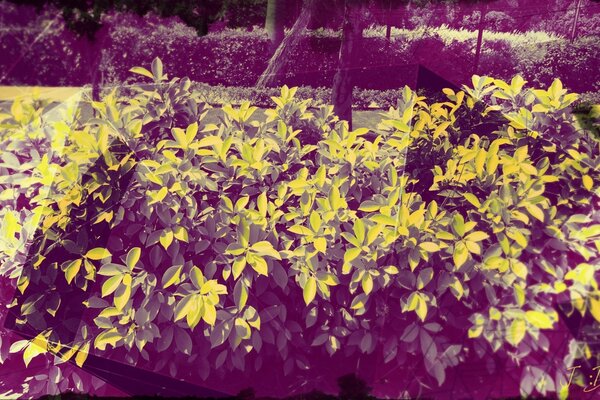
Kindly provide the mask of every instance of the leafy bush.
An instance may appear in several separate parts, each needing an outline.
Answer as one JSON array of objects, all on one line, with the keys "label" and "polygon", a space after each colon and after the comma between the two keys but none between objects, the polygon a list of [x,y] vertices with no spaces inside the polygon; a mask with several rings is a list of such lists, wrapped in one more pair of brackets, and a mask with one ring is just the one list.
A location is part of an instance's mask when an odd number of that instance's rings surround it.
[{"label": "leafy bush", "polygon": [[600,88],[600,77],[597,66],[600,62],[600,45],[597,37],[592,36],[578,39],[572,43],[564,40],[542,44],[521,49],[516,54],[517,69],[525,77],[538,85],[549,85],[555,77],[569,77],[566,83],[571,90],[582,92],[598,92]]},{"label": "leafy bush", "polygon": [[[272,106],[272,97],[280,94],[280,88],[237,87],[215,86],[196,84],[192,87],[195,95],[204,102],[213,105],[231,104],[240,106],[243,102],[249,102],[255,106],[262,108],[268,108]],[[397,100],[402,95],[403,89],[379,90],[374,90],[354,88],[353,95],[353,107],[357,109],[386,109],[397,105]],[[302,100],[310,100],[310,107],[316,107],[327,104],[331,101],[331,89],[323,87],[314,88],[313,87],[298,87],[295,94],[295,99]]]},{"label": "leafy bush", "polygon": [[[262,29],[248,30],[225,29],[199,38],[193,29],[173,19],[145,18],[117,13],[106,17],[107,37],[102,46],[100,73],[105,84],[136,83],[128,73],[129,65],[147,65],[158,54],[173,76],[187,76],[193,81],[216,86],[254,86],[270,58],[268,37]],[[367,28],[354,65],[368,72],[355,83],[362,88],[392,89],[415,83],[405,65],[419,63],[457,84],[467,83],[473,71],[476,40],[476,32],[452,29],[444,26],[438,28],[407,30],[394,29],[392,41],[386,42],[384,28]],[[600,81],[598,73],[598,40],[594,36],[578,39],[573,44],[559,37],[541,32],[529,32],[521,34],[485,31],[483,49],[477,73],[507,79],[518,73],[537,85],[550,85],[553,79],[558,77],[568,89],[579,92],[596,92]],[[0,63],[5,69],[1,79],[4,84],[64,85],[82,85],[90,82],[89,62],[84,52],[86,46],[64,27],[64,23],[55,20],[52,28],[44,32],[45,25],[39,23],[26,25],[24,30],[14,26],[0,33],[0,47],[6,55]],[[286,83],[298,86],[331,87],[338,61],[340,40],[339,32],[323,29],[307,34],[290,53],[285,70]],[[384,83],[377,77],[386,76]]]},{"label": "leafy bush", "polygon": [[[600,226],[597,214],[600,162],[598,143],[580,126],[569,110],[577,95],[567,93],[557,79],[548,90],[526,89],[520,76],[509,83],[475,75],[472,87],[456,93],[446,89],[446,100],[431,104],[407,88],[376,129],[350,131],[327,104],[309,112],[308,101],[295,100],[296,89],[282,88],[264,123],[248,122],[256,108],[245,102],[239,107],[225,106],[222,123],[204,124],[206,105],[198,100],[188,79],[167,79],[157,58],[150,71],[139,67],[131,70],[160,84],[153,90],[133,86],[131,97],[114,93],[93,104],[95,118],[42,125],[36,108],[18,101],[2,117],[1,272],[18,279],[17,328],[35,327],[35,339],[13,343],[12,352],[22,351],[26,363],[47,351],[84,364],[88,352],[174,376],[233,389],[262,384],[279,394],[300,380],[333,381],[359,357],[372,357],[380,362],[414,366],[418,382],[407,376],[412,395],[426,386],[453,387],[447,375],[494,352],[505,373],[514,372],[522,394],[564,392],[566,367],[584,352],[587,344],[551,335],[562,322],[554,305],[561,302],[565,314],[579,313],[600,320],[597,280]],[[24,209],[16,203],[22,194],[32,199]],[[41,222],[29,251],[24,244]],[[248,377],[231,379],[230,371],[238,370]]]}]

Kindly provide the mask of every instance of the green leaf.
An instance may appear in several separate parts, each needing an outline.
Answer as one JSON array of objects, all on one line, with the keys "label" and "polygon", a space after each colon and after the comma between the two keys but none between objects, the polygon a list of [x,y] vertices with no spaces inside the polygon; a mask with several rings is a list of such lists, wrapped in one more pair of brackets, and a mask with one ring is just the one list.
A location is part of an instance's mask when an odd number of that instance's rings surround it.
[{"label": "green leaf", "polygon": [[365,273],[363,276],[362,280],[361,285],[365,294],[368,295],[370,294],[373,288],[373,281],[372,277],[369,273]]},{"label": "green leaf", "polygon": [[189,311],[186,316],[186,321],[189,327],[193,330],[198,324],[201,319],[204,312],[205,303],[203,301],[201,297],[197,295],[193,295],[192,299],[190,301],[191,306]]},{"label": "green leaf", "polygon": [[306,305],[310,304],[312,302],[316,295],[316,291],[317,287],[316,281],[314,277],[309,277],[303,289],[303,297]]},{"label": "green leaf", "polygon": [[116,343],[124,337],[117,331],[117,328],[112,328],[102,332],[95,338],[94,343],[95,348],[103,351],[106,349],[106,345],[109,344],[115,347]]},{"label": "green leaf", "polygon": [[201,148],[221,145],[223,143],[220,137],[216,136],[207,136],[199,140],[197,144],[193,145],[194,148]]},{"label": "green leaf", "polygon": [[248,297],[248,290],[243,280],[238,280],[234,288],[234,297],[235,305],[236,303],[238,309],[243,309],[246,304]]},{"label": "green leaf", "polygon": [[518,277],[522,279],[526,279],[528,274],[528,269],[526,265],[522,262],[516,259],[512,259],[510,262],[510,267],[513,273]]},{"label": "green leaf", "polygon": [[354,224],[353,229],[355,236],[361,245],[364,241],[366,233],[366,231],[364,223],[361,219],[357,219]]},{"label": "green leaf", "polygon": [[182,300],[180,300],[175,308],[174,315],[174,321],[176,322],[181,319],[187,316],[187,314],[191,311],[194,306],[193,301],[195,294],[190,294],[185,296]]},{"label": "green leaf", "polygon": [[379,210],[382,206],[382,205],[373,201],[369,200],[362,202],[359,208],[360,211],[370,212],[374,212]]},{"label": "green leaf", "polygon": [[314,233],[308,228],[304,226],[300,225],[294,225],[289,228],[288,229],[289,232],[295,233],[301,235],[313,235]]},{"label": "green leaf", "polygon": [[465,224],[463,216],[460,214],[456,213],[453,218],[452,226],[454,230],[459,237],[463,237],[465,233]]},{"label": "green leaf", "polygon": [[237,336],[242,339],[246,339],[250,338],[251,334],[251,329],[249,325],[246,321],[241,318],[236,318],[235,323],[235,331]]},{"label": "green leaf", "polygon": [[378,224],[389,226],[395,226],[397,221],[393,218],[389,216],[381,214],[372,215],[369,219],[374,222]]},{"label": "green leaf", "polygon": [[311,227],[314,232],[318,232],[322,222],[320,215],[315,211],[313,210],[310,215],[310,221]]},{"label": "green leaf", "polygon": [[466,200],[473,205],[478,208],[482,207],[481,206],[481,203],[477,197],[474,194],[470,193],[464,193],[463,195]]},{"label": "green leaf", "polygon": [[246,257],[242,256],[235,259],[232,268],[233,275],[234,279],[238,279],[238,278],[241,274],[245,268],[247,262],[246,261]]},{"label": "green leaf", "polygon": [[208,324],[212,326],[214,326],[216,321],[216,316],[217,314],[215,306],[205,301],[204,306],[204,312],[202,316],[202,319]]},{"label": "green leaf", "polygon": [[469,255],[469,251],[468,250],[463,242],[457,242],[455,245],[453,255],[453,260],[455,265],[457,269],[461,267],[468,259]]},{"label": "green leaf", "polygon": [[31,341],[25,350],[23,354],[23,359],[26,366],[27,367],[33,358],[38,356],[47,352],[48,346],[47,340],[41,332]]},{"label": "green leaf", "polygon": [[123,274],[127,272],[128,271],[126,267],[122,265],[113,263],[109,263],[102,265],[102,266],[98,272],[99,275],[106,276],[113,276]]},{"label": "green leaf", "polygon": [[106,297],[112,293],[118,288],[122,281],[123,277],[123,275],[116,275],[111,277],[103,284],[101,289],[102,297]]},{"label": "green leaf", "polygon": [[81,267],[83,259],[79,259],[71,261],[65,269],[65,277],[68,284],[72,284],[71,283],[79,271]]},{"label": "green leaf", "polygon": [[418,296],[419,300],[418,299],[418,304],[416,310],[415,310],[418,317],[423,321],[426,319],[427,313],[428,312],[427,303],[421,296]]},{"label": "green leaf", "polygon": [[190,143],[192,143],[196,136],[198,131],[198,123],[194,122],[187,127],[185,137],[186,135],[186,144],[189,146]]},{"label": "green leaf", "polygon": [[97,247],[90,250],[85,254],[85,257],[90,259],[93,260],[101,260],[108,257],[110,257],[113,255],[107,250],[109,249]]},{"label": "green leaf", "polygon": [[129,301],[131,296],[131,288],[132,278],[130,274],[125,274],[122,281],[122,285],[118,287],[115,293],[114,298],[114,302],[115,306],[118,310],[122,310]]},{"label": "green leaf", "polygon": [[436,252],[440,250],[439,246],[436,243],[432,242],[423,242],[419,244],[419,246],[420,248],[430,253]]},{"label": "green leaf", "polygon": [[141,249],[138,247],[133,247],[128,253],[126,259],[126,263],[127,267],[131,270],[133,270],[133,269],[139,260],[141,255]]},{"label": "green leaf", "polygon": [[355,259],[361,254],[361,249],[357,247],[354,247],[347,250],[344,255],[344,262],[346,263],[350,263]]},{"label": "green leaf", "polygon": [[269,256],[278,260],[281,260],[281,257],[278,251],[275,250],[270,242],[266,241],[262,241],[252,244],[251,248],[254,252],[261,256]]},{"label": "green leaf", "polygon": [[152,191],[148,193],[151,195],[149,196],[153,199],[147,204],[151,205],[163,201],[168,193],[168,188],[166,187],[162,187],[161,189],[155,192]]},{"label": "green leaf", "polygon": [[520,319],[514,319],[507,333],[506,340],[515,347],[522,341],[525,336],[526,330],[526,324],[524,320]]},{"label": "green leaf", "polygon": [[145,68],[141,67],[134,67],[129,70],[129,72],[130,72],[145,76],[151,79],[154,79],[154,77],[152,73]]},{"label": "green leaf", "polygon": [[173,241],[174,235],[172,230],[170,229],[163,229],[161,232],[159,241],[166,251]]},{"label": "green leaf", "polygon": [[183,266],[184,265],[174,265],[166,270],[162,277],[162,285],[164,289],[174,284],[178,284],[180,281],[180,276]]},{"label": "green leaf", "polygon": [[316,238],[313,243],[315,248],[315,249],[324,254],[326,253],[327,247],[327,242],[325,238],[323,237],[318,237],[320,238]]},{"label": "green leaf", "polygon": [[266,261],[263,257],[257,255],[249,254],[246,257],[247,262],[251,265],[254,270],[260,275],[268,276],[268,265]]},{"label": "green leaf", "polygon": [[591,191],[593,187],[593,179],[588,175],[583,175],[582,178],[583,187],[589,191]]},{"label": "green leaf", "polygon": [[154,78],[158,81],[162,79],[163,75],[163,66],[162,61],[157,56],[153,61],[151,65],[152,73]]},{"label": "green leaf", "polygon": [[364,308],[367,302],[368,298],[368,296],[363,293],[360,293],[362,294],[357,295],[353,300],[350,307],[351,309],[356,310]]},{"label": "green leaf", "polygon": [[421,290],[422,289],[430,282],[433,277],[433,269],[428,267],[420,271],[420,272],[417,278],[417,289]]},{"label": "green leaf", "polygon": [[479,242],[487,239],[489,236],[488,234],[482,231],[475,231],[466,236],[465,240],[470,241]]},{"label": "green leaf", "polygon": [[174,237],[180,241],[187,243],[189,242],[189,240],[188,231],[182,226],[178,226],[173,229],[174,234]]},{"label": "green leaf", "polygon": [[545,217],[544,213],[542,209],[536,205],[531,204],[527,204],[525,207],[530,214],[531,215],[535,218],[544,223]]},{"label": "green leaf", "polygon": [[528,311],[525,313],[525,317],[528,323],[529,323],[535,327],[542,329],[551,329],[553,326],[553,322],[551,318],[543,312],[535,311]]},{"label": "green leaf", "polygon": [[77,354],[75,357],[75,361],[77,366],[82,367],[89,353],[90,345],[90,343],[91,342],[87,341],[78,349]]},{"label": "green leaf", "polygon": [[336,275],[333,274],[328,272],[320,271],[318,271],[316,277],[317,275],[317,280],[329,286],[334,286],[339,284],[340,283]]}]

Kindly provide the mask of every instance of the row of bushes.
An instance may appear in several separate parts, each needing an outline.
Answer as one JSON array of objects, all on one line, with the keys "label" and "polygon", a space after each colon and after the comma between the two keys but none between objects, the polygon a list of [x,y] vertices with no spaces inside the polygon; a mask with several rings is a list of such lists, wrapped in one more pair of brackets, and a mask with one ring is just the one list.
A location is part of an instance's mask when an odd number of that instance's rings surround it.
[{"label": "row of bushes", "polygon": [[[245,102],[249,102],[252,104],[261,108],[267,108],[272,106],[272,97],[280,94],[280,88],[237,87],[221,86],[212,86],[204,84],[194,84],[194,90],[201,100],[213,105],[229,104],[240,105]],[[353,95],[353,107],[356,109],[385,109],[396,106],[398,99],[402,94],[403,89],[375,90],[354,88]],[[299,100],[311,100],[311,106],[316,107],[331,103],[331,89],[326,87],[319,87],[315,88],[305,86],[297,88],[296,97]],[[423,90],[418,92],[433,97],[438,93],[430,93]]]},{"label": "row of bushes", "polygon": [[[130,16],[116,16],[107,23],[107,34],[99,38],[98,46],[103,49],[99,68],[102,79],[106,84],[128,82],[128,66],[148,64],[158,54],[174,76],[189,76],[194,81],[215,85],[238,86],[253,86],[265,68],[270,57],[268,40],[263,30],[247,31],[227,30],[198,38],[191,29],[171,21],[167,24],[137,20]],[[547,85],[558,76],[569,89],[579,92],[597,91],[600,87],[600,74],[596,67],[600,61],[599,41],[593,37],[586,37],[572,43],[562,40],[536,44],[494,40],[485,41],[477,73],[507,78],[519,73],[531,82],[540,85]],[[436,33],[416,38],[412,35],[395,37],[390,43],[383,37],[365,37],[356,59],[356,67],[365,70],[357,79],[357,85],[362,88],[383,89],[414,85],[414,79],[401,66],[420,63],[459,84],[468,82],[474,66],[475,38],[446,44]],[[58,23],[54,28],[39,36],[39,30],[5,31],[0,34],[0,50],[5,55],[0,63],[4,70],[1,82],[7,84],[80,85],[90,82],[90,62],[84,51],[85,45]],[[332,35],[308,35],[290,53],[285,71],[288,84],[330,87],[337,64],[340,38]],[[387,75],[385,80],[374,83],[383,74]]]},{"label": "row of bushes", "polygon": [[[2,115],[0,181],[0,274],[18,279],[18,295],[13,303],[17,329],[33,332],[34,340],[13,342],[10,352],[22,354],[26,364],[48,352],[85,366],[88,353],[191,381],[235,391],[252,384],[263,395],[281,395],[312,381],[319,389],[364,358],[367,366],[411,368],[411,375],[398,372],[388,384],[369,379],[385,397],[427,396],[433,390],[453,391],[461,365],[486,365],[487,384],[515,395],[566,393],[566,371],[576,358],[590,358],[580,340],[565,341],[563,330],[569,316],[589,316],[592,330],[600,319],[598,295],[600,154],[597,142],[569,111],[577,96],[566,91],[558,79],[548,89],[529,89],[518,75],[509,82],[476,76],[464,91],[444,90],[445,101],[431,102],[407,88],[377,128],[351,131],[326,105],[309,113],[306,103],[295,99],[296,89],[282,88],[264,122],[251,121],[255,106],[224,107],[225,116],[218,124],[206,123],[205,104],[197,102],[190,80],[166,79],[160,59],[148,70],[138,67],[135,71],[154,80],[154,89],[132,88],[133,95],[114,92],[93,104],[94,118],[86,120],[66,106],[62,123],[46,117],[35,103],[18,100]],[[404,393],[393,392],[394,379],[407,385]],[[508,374],[505,385],[495,385],[499,374]],[[39,221],[40,228],[29,243],[28,238]],[[18,204],[21,197],[32,199],[27,205]]]}]

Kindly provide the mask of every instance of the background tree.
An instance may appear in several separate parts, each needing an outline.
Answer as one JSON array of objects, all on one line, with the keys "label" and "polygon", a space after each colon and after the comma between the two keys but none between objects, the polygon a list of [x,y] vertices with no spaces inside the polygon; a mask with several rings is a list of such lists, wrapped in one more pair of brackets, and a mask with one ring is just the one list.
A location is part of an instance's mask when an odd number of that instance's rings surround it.
[{"label": "background tree", "polygon": [[102,46],[109,34],[108,29],[102,22],[102,17],[106,14],[114,11],[135,13],[142,16],[152,12],[162,17],[178,17],[189,26],[193,27],[199,35],[207,35],[209,23],[222,17],[227,10],[230,1],[208,0],[199,1],[195,0],[159,0],[139,1],[117,0],[108,1],[98,0],[83,1],[63,0],[9,0],[14,3],[33,6],[39,11],[47,7],[53,7],[61,11],[64,20],[67,27],[78,35],[79,39],[77,45],[88,67],[89,81],[92,85],[92,96],[94,100],[98,100],[100,95],[100,83],[98,77],[99,68],[102,57]]},{"label": "background tree", "polygon": [[267,8],[266,12],[265,29],[270,40],[271,41],[272,51],[275,51],[283,39],[284,36],[285,20],[286,13],[291,12],[291,1],[287,0],[268,0]]}]

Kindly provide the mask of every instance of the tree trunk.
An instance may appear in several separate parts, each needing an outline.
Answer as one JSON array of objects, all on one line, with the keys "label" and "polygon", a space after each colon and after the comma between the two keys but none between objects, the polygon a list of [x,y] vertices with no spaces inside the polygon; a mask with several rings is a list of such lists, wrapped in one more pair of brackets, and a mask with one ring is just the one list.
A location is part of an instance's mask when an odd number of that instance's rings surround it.
[{"label": "tree trunk", "polygon": [[573,23],[571,35],[571,42],[575,41],[577,30],[577,26],[580,12],[581,4],[581,0],[578,0],[576,6],[576,11]]},{"label": "tree trunk", "polygon": [[286,0],[268,0],[265,24],[265,29],[271,42],[271,52],[273,53],[277,49],[284,37],[285,12],[288,5]]},{"label": "tree trunk", "polygon": [[477,41],[475,58],[473,70],[473,74],[476,74],[479,66],[481,52],[482,46],[483,34],[485,22],[485,16],[487,12],[485,5],[482,5],[480,12],[480,19],[479,24]]},{"label": "tree trunk", "polygon": [[352,129],[352,104],[353,100],[352,93],[353,89],[352,68],[354,55],[356,54],[356,48],[361,41],[362,31],[361,25],[359,20],[360,16],[360,8],[351,0],[346,0],[343,26],[342,31],[342,38],[339,55],[338,67],[334,78],[332,90],[332,103],[334,107],[334,111],[340,119],[348,121],[350,129]]},{"label": "tree trunk", "polygon": [[386,45],[389,46],[390,44],[391,39],[392,23],[392,5],[391,0],[389,0],[388,11],[388,13],[386,17],[387,22],[386,27]]},{"label": "tree trunk", "polygon": [[302,33],[307,26],[310,20],[318,0],[305,0],[302,10],[300,14],[287,36],[283,39],[271,58],[267,67],[260,77],[256,85],[258,87],[275,86],[283,75],[290,50],[294,48],[300,40]]}]

